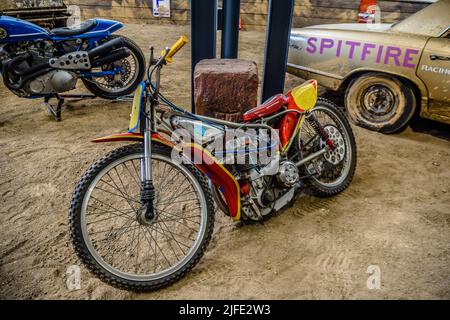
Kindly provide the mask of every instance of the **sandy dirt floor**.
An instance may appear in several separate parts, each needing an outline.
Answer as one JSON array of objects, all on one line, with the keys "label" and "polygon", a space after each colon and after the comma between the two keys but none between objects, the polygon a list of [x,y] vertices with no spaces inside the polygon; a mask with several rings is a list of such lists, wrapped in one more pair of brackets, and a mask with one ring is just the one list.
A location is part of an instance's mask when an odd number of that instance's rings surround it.
[{"label": "sandy dirt floor", "polygon": [[[130,107],[129,103],[115,103],[100,101],[71,102],[63,111],[63,122],[57,123],[45,111],[40,101],[30,101],[15,97],[2,86],[0,92],[0,298],[77,299],[113,299],[120,298],[143,299],[344,299],[410,299],[450,299],[450,142],[424,133],[416,133],[410,129],[399,135],[385,136],[354,127],[358,145],[358,167],[354,181],[348,190],[338,197],[324,200],[305,196],[300,197],[293,207],[263,224],[239,226],[218,214],[214,237],[202,261],[186,278],[169,288],[146,294],[135,294],[115,289],[101,282],[82,267],[81,291],[68,291],[66,284],[66,271],[69,266],[80,264],[68,240],[68,208],[73,186],[92,162],[117,146],[116,144],[96,145],[89,142],[93,138],[127,129]],[[186,48],[175,58],[175,62],[163,71],[163,91],[181,105],[189,106],[190,97],[190,48]],[[159,49],[174,42],[180,34],[189,34],[189,27],[145,25],[128,25],[124,32],[145,48],[152,44]],[[255,60],[262,66],[264,37],[262,32],[249,31],[241,33],[240,58]],[[381,290],[369,290],[366,284],[370,264],[381,268]],[[288,76],[286,90],[299,83],[299,79]]]}]

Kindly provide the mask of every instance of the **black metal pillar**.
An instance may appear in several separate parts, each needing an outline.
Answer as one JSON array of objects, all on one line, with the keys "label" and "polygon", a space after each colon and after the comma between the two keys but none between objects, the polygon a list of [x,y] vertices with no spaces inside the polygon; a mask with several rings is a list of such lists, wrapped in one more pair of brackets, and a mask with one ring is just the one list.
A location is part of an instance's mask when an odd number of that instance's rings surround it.
[{"label": "black metal pillar", "polygon": [[237,59],[238,55],[239,28],[240,4],[240,0],[223,0],[223,28],[222,32],[221,53],[221,58],[228,59]]},{"label": "black metal pillar", "polygon": [[192,49],[192,88],[191,92],[192,110],[195,114],[194,92],[193,73],[194,73],[195,65],[201,60],[215,58],[216,56],[216,44],[217,22],[217,0],[191,0],[191,27]]},{"label": "black metal pillar", "polygon": [[264,75],[262,94],[262,100],[265,101],[275,94],[284,92],[285,73],[288,54],[288,50],[291,27],[294,5],[294,0],[269,0],[269,10],[267,22],[267,28],[266,41]]}]

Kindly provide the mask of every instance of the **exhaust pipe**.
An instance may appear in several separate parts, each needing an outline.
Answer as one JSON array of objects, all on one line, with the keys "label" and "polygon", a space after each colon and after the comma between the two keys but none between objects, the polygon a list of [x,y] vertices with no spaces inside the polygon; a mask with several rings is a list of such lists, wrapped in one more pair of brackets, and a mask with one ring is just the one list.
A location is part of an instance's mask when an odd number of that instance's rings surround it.
[{"label": "exhaust pipe", "polygon": [[[31,58],[31,55],[27,53],[16,57],[7,62],[2,64],[2,69],[3,81],[6,87],[11,90],[21,90],[28,81],[34,78],[42,75],[52,70],[47,63],[41,64],[37,66],[28,69],[28,70],[20,72],[16,72],[12,70],[13,66],[21,63]],[[10,74],[11,73],[21,77],[20,81],[16,84],[11,83]]]},{"label": "exhaust pipe", "polygon": [[27,82],[38,77],[43,75],[55,69],[51,68],[43,68],[45,69],[38,70],[33,73],[27,75],[20,79],[20,81],[16,84],[12,84],[10,80],[9,73],[7,73],[3,74],[3,78],[5,86],[11,90],[19,90],[23,88]]},{"label": "exhaust pipe", "polygon": [[98,67],[104,65],[106,65],[119,60],[126,58],[130,56],[131,52],[129,49],[125,48],[121,48],[112,52],[107,56],[91,61],[91,66],[94,67]]},{"label": "exhaust pipe", "polygon": [[116,38],[114,39],[109,41],[89,51],[88,50],[88,55],[91,60],[91,61],[102,56],[104,56],[114,50],[119,49],[124,47],[124,44],[121,38]]},{"label": "exhaust pipe", "polygon": [[50,67],[49,63],[47,62],[32,67],[24,71],[19,71],[11,70],[11,71],[14,75],[22,77],[22,76],[26,76]]},{"label": "exhaust pipe", "polygon": [[[7,87],[11,90],[21,90],[27,82],[32,79],[54,70],[54,68],[49,66],[49,62],[42,63],[23,71],[16,71],[12,69],[14,65],[18,64],[31,58],[30,54],[26,54],[16,57],[5,63],[2,62],[1,69],[3,76],[3,81],[6,87]],[[115,38],[87,52],[90,59],[92,67],[97,67],[117,61],[128,57],[131,53],[130,49],[124,48],[124,41],[119,38]],[[9,72],[22,78],[17,84],[11,84]]]},{"label": "exhaust pipe", "polygon": [[26,53],[15,57],[8,61],[2,62],[2,73],[4,73],[9,72],[13,65],[19,64],[31,58],[31,55],[28,53]]}]

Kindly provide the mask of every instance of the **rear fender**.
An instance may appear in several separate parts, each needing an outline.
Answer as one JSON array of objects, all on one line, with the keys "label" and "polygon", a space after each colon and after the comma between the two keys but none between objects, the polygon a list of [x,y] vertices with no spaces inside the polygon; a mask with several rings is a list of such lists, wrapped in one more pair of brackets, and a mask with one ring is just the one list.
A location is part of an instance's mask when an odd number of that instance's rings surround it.
[{"label": "rear fender", "polygon": [[109,36],[119,30],[123,28],[124,26],[122,23],[117,21],[105,19],[94,19],[98,22],[97,23],[96,27],[92,30],[88,32],[81,35],[74,37],[77,38],[83,38],[102,39]]}]

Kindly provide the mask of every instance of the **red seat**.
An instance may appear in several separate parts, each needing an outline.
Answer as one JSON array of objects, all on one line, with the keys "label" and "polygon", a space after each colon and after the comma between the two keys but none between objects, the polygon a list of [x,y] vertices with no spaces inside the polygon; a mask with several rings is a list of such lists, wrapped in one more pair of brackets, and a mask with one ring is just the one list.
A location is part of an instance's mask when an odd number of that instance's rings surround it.
[{"label": "red seat", "polygon": [[244,121],[247,122],[276,113],[282,107],[288,103],[288,99],[284,94],[279,94],[274,96],[262,104],[257,107],[250,110],[246,112],[243,116]]}]

